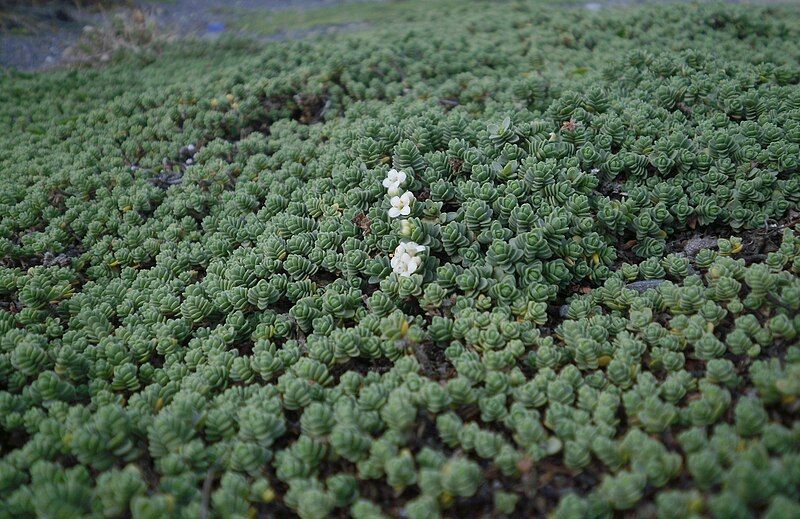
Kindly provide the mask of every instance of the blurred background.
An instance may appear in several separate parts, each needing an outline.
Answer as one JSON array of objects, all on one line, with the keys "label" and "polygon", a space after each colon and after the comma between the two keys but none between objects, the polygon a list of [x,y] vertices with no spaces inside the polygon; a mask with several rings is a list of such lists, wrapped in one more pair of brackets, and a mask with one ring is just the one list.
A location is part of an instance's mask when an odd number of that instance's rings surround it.
[{"label": "blurred background", "polygon": [[39,70],[66,64],[90,64],[110,60],[117,51],[126,49],[134,51],[144,46],[177,38],[201,38],[238,37],[262,39],[266,41],[305,37],[309,35],[355,30],[391,14],[383,12],[388,3],[405,8],[423,6],[427,0],[80,0],[0,0],[0,66],[28,71]]},{"label": "blurred background", "polygon": [[[0,74],[4,68],[33,71],[63,66],[92,66],[109,61],[121,51],[136,52],[151,50],[176,39],[196,38],[204,40],[223,38],[239,38],[266,42],[353,31],[375,26],[401,22],[411,22],[418,18],[431,16],[428,8],[432,3],[458,5],[463,0],[0,0]],[[518,1],[538,3],[544,8],[552,7],[597,10],[611,6],[688,1],[699,3],[707,0],[482,0],[502,6]],[[721,0],[731,3],[791,3],[800,5],[797,0]]]}]

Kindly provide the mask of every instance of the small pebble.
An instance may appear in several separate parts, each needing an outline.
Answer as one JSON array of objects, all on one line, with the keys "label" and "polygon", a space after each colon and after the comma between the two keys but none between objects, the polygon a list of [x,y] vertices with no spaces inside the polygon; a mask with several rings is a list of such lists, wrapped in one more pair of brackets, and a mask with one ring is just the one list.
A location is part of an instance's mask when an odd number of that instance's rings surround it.
[{"label": "small pebble", "polygon": [[626,285],[626,288],[633,290],[639,293],[643,293],[650,289],[655,288],[666,281],[665,279],[655,279],[651,280],[645,280],[633,282]]},{"label": "small pebble", "polygon": [[705,248],[712,248],[717,246],[717,237],[709,237],[699,236],[688,240],[684,246],[684,253],[688,256],[693,258],[701,250]]}]

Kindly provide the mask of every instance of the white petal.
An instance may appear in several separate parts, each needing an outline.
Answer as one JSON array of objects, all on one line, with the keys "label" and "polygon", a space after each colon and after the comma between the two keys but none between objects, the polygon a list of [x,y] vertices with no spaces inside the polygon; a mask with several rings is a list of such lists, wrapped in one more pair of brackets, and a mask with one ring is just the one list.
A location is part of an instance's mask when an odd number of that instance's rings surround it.
[{"label": "white petal", "polygon": [[410,214],[410,206],[407,205],[403,207],[399,211],[401,215],[406,216]]},{"label": "white petal", "polygon": [[402,244],[404,253],[408,254],[409,256],[413,256],[414,252],[415,254],[414,246],[413,242],[409,242]]},{"label": "white petal", "polygon": [[395,207],[391,207],[388,211],[388,216],[391,218],[397,218],[401,214],[399,210]]},{"label": "white petal", "polygon": [[416,253],[415,245],[414,242],[407,242],[402,244],[401,244],[404,253],[409,255],[409,257],[413,257]]}]

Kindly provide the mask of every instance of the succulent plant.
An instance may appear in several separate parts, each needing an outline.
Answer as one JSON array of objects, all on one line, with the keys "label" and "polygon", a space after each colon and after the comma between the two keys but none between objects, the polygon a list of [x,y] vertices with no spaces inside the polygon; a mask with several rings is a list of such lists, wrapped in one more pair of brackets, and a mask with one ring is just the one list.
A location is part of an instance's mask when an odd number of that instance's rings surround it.
[{"label": "succulent plant", "polygon": [[642,6],[594,11],[538,3],[411,2],[395,6],[411,21],[348,35],[271,45],[258,51],[241,42],[170,44],[153,56],[122,56],[106,69],[23,74],[11,71],[1,78],[0,173],[0,517],[218,517],[351,515],[356,518],[521,515],[575,518],[628,514],[667,517],[792,517],[797,510],[800,380],[800,230],[793,219],[800,203],[800,70],[797,65],[798,13],[785,6]]}]

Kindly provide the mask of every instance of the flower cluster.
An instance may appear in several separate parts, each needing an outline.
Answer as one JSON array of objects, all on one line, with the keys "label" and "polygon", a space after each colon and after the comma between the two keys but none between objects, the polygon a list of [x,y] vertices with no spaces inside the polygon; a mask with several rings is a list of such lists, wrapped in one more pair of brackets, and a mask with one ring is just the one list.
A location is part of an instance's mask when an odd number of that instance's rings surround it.
[{"label": "flower cluster", "polygon": [[423,259],[418,255],[425,251],[425,247],[412,242],[405,242],[398,245],[394,252],[393,256],[390,263],[394,272],[401,276],[409,276],[415,272],[421,265]]},{"label": "flower cluster", "polygon": [[521,1],[504,10],[493,2],[393,2],[389,9],[420,9],[408,24],[318,41],[276,43],[252,57],[252,45],[229,42],[166,45],[161,55],[127,56],[105,69],[0,77],[0,347],[0,517],[334,517],[551,516],[559,519],[624,516],[697,517],[794,517],[800,504],[800,346],[800,233],[794,218],[800,207],[800,70],[797,65],[800,13],[784,6],[674,5],[588,11]]},{"label": "flower cluster", "polygon": [[[390,169],[382,183],[390,197],[390,207],[388,211],[389,218],[408,217],[411,213],[411,206],[415,199],[414,193],[407,191],[399,195],[400,189],[407,178],[407,174],[403,171],[395,169]],[[399,244],[394,251],[390,263],[393,272],[402,277],[408,277],[418,270],[422,263],[421,255],[427,248],[412,241],[408,241]],[[401,222],[401,234],[406,235],[411,231],[411,224],[404,218]]]},{"label": "flower cluster", "polygon": [[390,198],[390,207],[388,211],[389,218],[408,217],[411,213],[411,206],[415,199],[414,195],[411,191],[406,191],[400,194],[401,187],[407,178],[407,174],[403,171],[395,169],[390,169],[387,173],[387,175],[382,184],[387,190],[387,194]]}]

